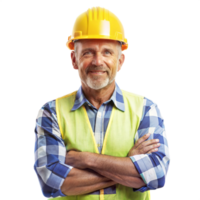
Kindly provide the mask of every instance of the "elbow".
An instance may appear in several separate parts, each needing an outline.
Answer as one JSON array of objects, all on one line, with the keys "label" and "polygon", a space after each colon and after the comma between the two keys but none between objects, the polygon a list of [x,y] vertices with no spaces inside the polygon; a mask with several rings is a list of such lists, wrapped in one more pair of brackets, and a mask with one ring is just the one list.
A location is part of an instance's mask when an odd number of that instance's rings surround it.
[{"label": "elbow", "polygon": [[167,173],[168,171],[169,163],[169,159],[167,163],[163,162],[162,163],[157,169],[157,170],[156,174],[158,178],[157,178],[156,182],[157,180],[157,187],[155,188],[161,188],[165,186]]},{"label": "elbow", "polygon": [[165,176],[161,177],[163,178],[158,179],[158,187],[156,188],[160,188],[164,187],[165,183]]},{"label": "elbow", "polygon": [[61,197],[65,197],[66,195],[60,190],[62,189],[54,190],[56,189],[52,190],[51,188],[47,188],[43,187],[42,190],[43,196],[47,198],[52,198]]},{"label": "elbow", "polygon": [[147,187],[149,190],[153,190],[158,189],[164,187],[165,183],[165,176],[162,177],[157,179],[149,182],[147,185]]},{"label": "elbow", "polygon": [[46,187],[44,180],[42,179],[43,175],[42,177],[43,174],[39,173],[38,170],[39,166],[38,168],[35,164],[34,167],[34,169],[35,171],[40,184],[40,188],[44,197],[49,198],[51,197],[51,193],[49,189],[47,189],[47,185]]},{"label": "elbow", "polygon": [[[44,175],[49,173],[45,173],[48,171],[49,172],[46,167],[38,167],[34,166],[36,172],[41,188],[43,196],[47,198],[53,198],[61,196],[65,196],[60,189],[60,185],[57,181],[57,184],[54,184],[55,180],[50,178],[49,179]],[[48,177],[52,177],[51,175]],[[54,177],[55,179],[55,176]]]},{"label": "elbow", "polygon": [[150,189],[156,189],[161,188],[165,186],[167,171],[168,171],[169,163],[170,162],[169,157],[163,155],[161,156],[160,154],[156,153],[149,155],[149,157],[151,160],[154,166],[154,168],[152,168],[152,172],[154,173],[148,174],[148,176],[145,176],[147,184],[147,187]]},{"label": "elbow", "polygon": [[54,196],[52,192],[54,190],[50,190],[50,188],[46,187],[42,182],[39,178],[39,180],[40,184],[42,193],[44,197],[48,198],[52,198]]}]

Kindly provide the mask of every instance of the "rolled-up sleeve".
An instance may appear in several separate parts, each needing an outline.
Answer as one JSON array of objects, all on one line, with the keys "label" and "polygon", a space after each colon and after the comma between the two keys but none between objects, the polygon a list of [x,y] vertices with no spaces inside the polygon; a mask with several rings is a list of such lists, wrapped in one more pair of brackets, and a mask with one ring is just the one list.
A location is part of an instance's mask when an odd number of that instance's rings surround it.
[{"label": "rolled-up sleeve", "polygon": [[59,197],[66,196],[61,191],[61,186],[64,180],[72,168],[73,167],[65,164],[66,148],[63,140],[62,139],[60,131],[58,126],[56,113],[55,108],[55,101],[51,101],[44,105],[40,110],[37,117],[36,122],[35,133],[36,137],[35,144],[35,161],[34,168],[38,177],[41,187],[43,193],[45,197]]},{"label": "rolled-up sleeve", "polygon": [[160,146],[157,152],[132,156],[130,157],[134,164],[141,177],[146,184],[146,186],[133,190],[143,192],[149,190],[153,190],[164,186],[167,173],[170,161],[167,138],[164,125],[164,121],[156,104],[146,98],[144,100],[143,114],[137,133],[136,132],[134,143],[140,138],[146,134],[151,132],[151,134],[148,140],[153,139],[159,139]]}]

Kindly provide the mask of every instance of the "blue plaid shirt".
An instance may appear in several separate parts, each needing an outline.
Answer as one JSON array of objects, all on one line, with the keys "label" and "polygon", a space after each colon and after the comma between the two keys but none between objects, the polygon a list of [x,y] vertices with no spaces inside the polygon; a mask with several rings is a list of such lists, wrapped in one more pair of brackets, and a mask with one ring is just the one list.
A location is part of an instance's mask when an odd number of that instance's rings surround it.
[{"label": "blue plaid shirt", "polygon": [[[35,131],[36,135],[35,150],[35,163],[34,168],[38,177],[44,196],[49,197],[54,197],[65,196],[60,189],[63,182],[72,168],[73,167],[65,164],[66,149],[58,125],[55,104],[55,99],[45,104],[40,110],[37,118]],[[156,189],[162,187],[165,182],[165,178],[168,170],[169,162],[169,156],[167,139],[166,137],[164,124],[159,110],[156,104],[144,97],[143,111],[143,115],[141,119],[140,124],[134,139],[134,143],[145,134],[152,133],[148,139],[159,139],[160,145],[157,152],[148,154],[143,154],[130,157],[144,182],[147,185],[136,190],[137,191],[143,192],[147,190]],[[117,83],[114,92],[110,99],[102,104],[98,110],[84,97],[81,86],[77,92],[75,102],[72,110],[75,110],[84,105],[87,111],[99,150],[100,153],[101,151],[105,134],[113,106],[114,106],[124,112],[124,103],[122,93]]]}]

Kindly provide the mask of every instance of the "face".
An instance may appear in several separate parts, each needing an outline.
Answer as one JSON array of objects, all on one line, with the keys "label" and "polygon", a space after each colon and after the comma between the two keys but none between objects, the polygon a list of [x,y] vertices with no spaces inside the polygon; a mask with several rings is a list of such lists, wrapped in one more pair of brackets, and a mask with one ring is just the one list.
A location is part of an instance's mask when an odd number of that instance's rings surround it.
[{"label": "face", "polygon": [[76,42],[75,46],[75,50],[71,54],[72,62],[74,69],[77,69],[82,83],[82,86],[97,90],[107,87],[113,83],[116,77],[116,73],[120,70],[122,65],[124,61],[124,56],[121,52],[121,47],[117,41],[97,39],[90,39],[86,40],[80,40]]}]

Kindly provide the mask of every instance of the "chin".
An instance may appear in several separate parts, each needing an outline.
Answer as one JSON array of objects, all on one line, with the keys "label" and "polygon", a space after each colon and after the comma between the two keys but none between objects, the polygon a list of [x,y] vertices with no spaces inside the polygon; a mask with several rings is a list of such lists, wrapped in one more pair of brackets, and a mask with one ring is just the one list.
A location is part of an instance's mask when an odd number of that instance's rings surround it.
[{"label": "chin", "polygon": [[100,82],[92,80],[88,79],[90,80],[87,80],[87,85],[91,88],[95,90],[99,90],[109,85],[110,84],[109,79],[107,79],[102,82]]}]

